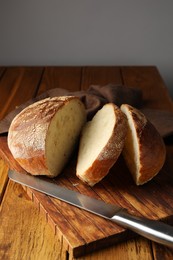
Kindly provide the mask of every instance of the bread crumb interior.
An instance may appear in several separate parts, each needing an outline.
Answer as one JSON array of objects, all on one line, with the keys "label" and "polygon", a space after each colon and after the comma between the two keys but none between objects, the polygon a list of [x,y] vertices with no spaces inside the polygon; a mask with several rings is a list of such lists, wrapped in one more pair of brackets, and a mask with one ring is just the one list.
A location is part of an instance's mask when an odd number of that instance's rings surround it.
[{"label": "bread crumb interior", "polygon": [[92,121],[88,122],[85,126],[82,133],[82,137],[80,141],[79,153],[78,154],[77,174],[80,174],[89,168],[98,156],[100,154],[110,138],[114,127],[115,126],[116,116],[115,118],[114,108],[110,105],[108,104],[98,111],[92,120]]},{"label": "bread crumb interior", "polygon": [[47,165],[52,175],[57,176],[62,170],[69,159],[71,155],[76,143],[82,127],[86,119],[86,115],[84,107],[82,107],[80,103],[75,100],[71,100],[67,104],[60,108],[53,118],[49,127],[47,136],[46,141],[46,153],[45,151],[46,157]]},{"label": "bread crumb interior", "polygon": [[121,108],[122,111],[126,114],[128,121],[128,128],[127,135],[125,143],[125,145],[123,153],[126,159],[126,161],[134,179],[135,180],[139,179],[138,178],[139,172],[139,145],[137,139],[136,129],[135,128],[133,119],[131,114],[126,107],[122,105]]}]

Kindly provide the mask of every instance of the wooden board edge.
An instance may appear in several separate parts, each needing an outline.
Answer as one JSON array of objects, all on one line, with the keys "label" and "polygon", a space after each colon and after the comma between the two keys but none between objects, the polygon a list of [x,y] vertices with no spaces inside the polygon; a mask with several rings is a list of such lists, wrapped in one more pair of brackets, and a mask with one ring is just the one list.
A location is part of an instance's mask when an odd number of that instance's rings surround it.
[{"label": "wooden board edge", "polygon": [[134,238],[138,235],[129,230],[125,230],[117,235],[114,234],[108,237],[102,238],[91,242],[86,245],[87,244],[82,244],[74,246],[70,245],[63,235],[56,231],[58,227],[51,217],[47,212],[43,205],[42,205],[34,194],[34,192],[29,188],[23,185],[22,184],[22,188],[23,188],[30,199],[36,206],[39,212],[43,217],[48,224],[50,225],[55,236],[58,236],[58,239],[62,241],[61,242],[63,245],[63,250],[67,251],[70,256],[75,258],[83,256],[102,249],[110,247],[118,243]]}]

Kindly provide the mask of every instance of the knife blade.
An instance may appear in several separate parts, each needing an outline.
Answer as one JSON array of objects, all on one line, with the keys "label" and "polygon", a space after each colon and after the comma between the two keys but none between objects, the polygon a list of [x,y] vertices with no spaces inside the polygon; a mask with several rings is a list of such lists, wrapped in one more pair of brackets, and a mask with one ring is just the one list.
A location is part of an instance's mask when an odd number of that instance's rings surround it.
[{"label": "knife blade", "polygon": [[173,226],[168,225],[162,222],[132,215],[128,213],[127,209],[111,204],[106,203],[101,200],[98,200],[82,194],[78,192],[62,187],[58,185],[53,182],[46,181],[44,178],[27,174],[19,173],[13,170],[9,170],[8,175],[11,180],[18,183],[31,188],[38,191],[50,196],[66,202],[72,205],[100,216],[104,218],[114,222],[125,228],[129,229],[136,233],[153,241],[173,248]]}]

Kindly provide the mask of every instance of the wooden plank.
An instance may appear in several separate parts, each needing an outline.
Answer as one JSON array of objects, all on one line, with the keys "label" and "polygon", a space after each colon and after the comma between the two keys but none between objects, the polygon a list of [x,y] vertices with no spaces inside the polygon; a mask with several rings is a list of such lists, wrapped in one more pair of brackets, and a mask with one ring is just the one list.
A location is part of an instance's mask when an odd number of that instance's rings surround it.
[{"label": "wooden plank", "polygon": [[39,88],[38,94],[40,94],[50,89],[57,88],[62,88],[67,89],[70,91],[79,90],[80,88],[81,80],[81,76],[82,68],[80,67],[64,67],[58,66],[60,67],[46,67],[44,73],[43,78],[41,82],[41,84]]},{"label": "wooden plank", "polygon": [[[107,259],[114,260],[125,260],[123,259],[133,260],[137,259],[144,260],[153,260],[152,251],[150,244],[150,242],[144,239],[140,238],[137,240],[130,240],[125,243],[121,243],[110,248],[106,248],[106,249],[91,253],[88,257],[80,257],[76,259],[79,260],[83,260],[87,259],[94,260],[102,260],[100,259],[107,260]],[[166,259],[164,258],[160,258],[160,260],[162,259]]]},{"label": "wooden plank", "polygon": [[91,67],[93,66],[83,67],[82,74],[81,89],[88,89],[90,85],[98,85],[117,84],[122,84],[122,80],[120,68],[115,66],[110,66],[112,67],[107,66],[103,67],[105,66],[98,67],[100,66]]},{"label": "wooden plank", "polygon": [[25,172],[22,167],[18,164],[16,160],[14,160],[13,156],[9,150],[7,143],[7,136],[1,136],[0,139],[0,158],[1,158],[8,164],[6,165],[10,165],[10,168],[15,170],[15,168],[18,172],[22,173],[26,173]]},{"label": "wooden plank", "polygon": [[173,104],[168,92],[168,90],[165,85],[161,76],[156,67],[152,66],[129,66],[125,67],[122,67],[121,72],[124,84],[130,86],[128,87],[133,87],[142,89],[143,93],[144,105],[148,108],[160,109],[165,110],[172,111],[173,113]]},{"label": "wooden plank", "polygon": [[[77,231],[70,221],[69,222],[70,216],[70,214],[68,217],[62,214],[62,210],[63,206],[62,205],[58,206],[56,200],[53,199],[38,192],[33,192],[32,195],[33,200],[35,203],[39,202],[39,206],[41,209],[46,222],[50,223],[51,220],[52,226],[53,227],[56,235],[60,238],[63,237],[64,241],[68,241],[68,248],[66,243],[66,249],[64,250],[69,250],[69,244],[72,248],[73,247],[77,245],[80,249],[81,245],[85,245],[85,242],[82,236]],[[67,207],[68,211],[70,210]]]},{"label": "wooden plank", "polygon": [[1,159],[0,160],[0,203],[1,203],[5,190],[6,186],[8,182],[8,174],[7,176],[8,167],[6,163]]},{"label": "wooden plank", "polygon": [[165,260],[169,260],[173,259],[173,249],[171,248],[167,248],[167,250],[165,250],[165,247],[161,245],[154,243],[153,244],[153,256],[155,260],[160,260],[164,259]]},{"label": "wooden plank", "polygon": [[0,226],[0,259],[11,259],[15,260],[22,259],[36,259],[40,260],[45,259],[65,259],[66,253],[61,247],[63,243],[63,239],[59,239],[59,237],[55,236],[51,228],[39,213],[38,209],[35,206],[28,197],[21,185],[16,184],[10,181],[7,188],[6,192],[0,212],[1,225]]},{"label": "wooden plank", "polygon": [[35,96],[35,94],[41,78],[43,69],[39,67],[8,67],[0,82],[0,118],[2,118],[9,112],[13,110],[17,106],[18,106],[34,96]]}]

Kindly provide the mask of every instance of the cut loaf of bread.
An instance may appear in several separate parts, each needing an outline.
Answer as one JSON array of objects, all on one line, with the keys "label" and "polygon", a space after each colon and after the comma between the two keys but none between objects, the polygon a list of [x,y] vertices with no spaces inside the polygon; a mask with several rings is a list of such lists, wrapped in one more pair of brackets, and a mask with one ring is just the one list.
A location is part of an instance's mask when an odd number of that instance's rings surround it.
[{"label": "cut loaf of bread", "polygon": [[76,175],[84,182],[91,186],[93,186],[105,177],[111,168],[117,160],[123,148],[125,140],[127,128],[127,122],[126,117],[122,111],[118,107],[111,103],[110,103],[103,106],[96,114],[91,121],[87,122],[83,129],[81,136],[79,147],[77,163],[76,171]]},{"label": "cut loaf of bread", "polygon": [[164,143],[162,138],[156,129],[144,115],[143,113],[131,106],[126,104],[121,105],[121,109],[127,117],[128,121],[128,127],[127,136],[125,144],[123,151],[123,156],[135,182],[138,185],[142,185],[150,180],[159,172],[163,165],[165,160],[166,155],[166,151]]},{"label": "cut loaf of bread", "polygon": [[13,156],[26,171],[34,175],[46,175],[50,177],[55,177],[61,172],[71,155],[80,134],[82,128],[86,121],[86,112],[83,104],[77,97],[67,96],[61,97],[47,98],[37,102],[29,106],[19,113],[13,120],[10,127],[8,137],[8,146]]}]

